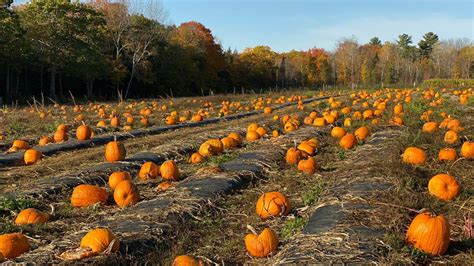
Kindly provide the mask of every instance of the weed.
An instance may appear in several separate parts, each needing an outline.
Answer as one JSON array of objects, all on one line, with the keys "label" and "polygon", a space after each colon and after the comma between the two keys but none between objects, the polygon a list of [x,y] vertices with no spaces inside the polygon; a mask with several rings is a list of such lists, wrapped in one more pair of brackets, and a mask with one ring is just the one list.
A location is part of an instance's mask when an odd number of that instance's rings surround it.
[{"label": "weed", "polygon": [[299,217],[294,218],[296,219],[289,220],[285,223],[281,231],[281,234],[283,238],[287,238],[301,231],[308,221],[307,218]]},{"label": "weed", "polygon": [[0,198],[0,210],[5,211],[19,211],[24,209],[31,208],[35,206],[35,202],[29,199],[23,198],[15,198],[4,197]]},{"label": "weed", "polygon": [[321,193],[324,189],[326,185],[327,184],[323,182],[319,182],[311,188],[308,193],[303,196],[303,203],[307,206],[313,205],[316,201],[317,202]]}]

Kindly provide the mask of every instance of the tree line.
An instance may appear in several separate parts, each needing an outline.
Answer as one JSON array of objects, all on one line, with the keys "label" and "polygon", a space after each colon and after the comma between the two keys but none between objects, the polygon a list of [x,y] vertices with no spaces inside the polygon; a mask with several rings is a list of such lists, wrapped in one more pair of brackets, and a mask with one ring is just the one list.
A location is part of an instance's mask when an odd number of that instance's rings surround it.
[{"label": "tree line", "polygon": [[171,26],[165,23],[166,13],[156,0],[119,1],[95,0],[84,2],[65,0],[36,0],[20,5],[13,5],[13,0],[0,0],[0,96],[9,101],[24,100],[34,95],[43,95],[52,99],[63,99],[70,94],[103,99],[119,97],[189,96],[250,90],[259,90],[299,87],[319,88],[327,85],[350,86],[364,86],[415,85],[427,79],[438,78],[469,79],[474,76],[474,46],[470,39],[442,40],[433,32],[426,33],[418,43],[414,44],[410,35],[402,33],[395,42],[383,42],[375,36],[367,44],[359,44],[355,37],[341,39],[332,52],[317,47],[304,51],[275,52],[269,46],[258,46],[239,52],[230,49],[223,49],[210,30],[200,23],[193,21]]}]

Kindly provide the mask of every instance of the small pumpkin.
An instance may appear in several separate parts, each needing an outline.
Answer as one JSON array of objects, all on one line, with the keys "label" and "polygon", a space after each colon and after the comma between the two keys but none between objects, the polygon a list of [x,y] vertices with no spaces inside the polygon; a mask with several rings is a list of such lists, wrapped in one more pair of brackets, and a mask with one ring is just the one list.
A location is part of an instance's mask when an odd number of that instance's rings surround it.
[{"label": "small pumpkin", "polygon": [[268,192],[261,195],[258,200],[256,204],[256,212],[259,217],[263,219],[267,219],[267,218],[279,216],[286,215],[290,212],[291,208],[290,202],[288,200],[282,193],[278,192]]},{"label": "small pumpkin", "polygon": [[458,140],[459,138],[457,133],[453,130],[449,130],[445,133],[444,140],[445,142],[449,144],[455,144]]},{"label": "small pumpkin", "polygon": [[90,139],[92,135],[92,131],[90,127],[87,125],[83,124],[77,128],[76,133],[76,138],[81,141],[85,140],[89,140]]},{"label": "small pumpkin", "polygon": [[428,184],[428,189],[431,194],[443,200],[449,201],[455,198],[459,194],[460,190],[460,185],[453,176],[446,174],[437,174],[431,178]]},{"label": "small pumpkin", "polygon": [[15,224],[17,225],[36,224],[44,223],[48,222],[49,218],[49,214],[47,213],[42,212],[34,208],[27,208],[29,209],[22,210],[18,215],[15,220]]},{"label": "small pumpkin", "polygon": [[31,165],[36,163],[41,160],[42,154],[41,152],[35,149],[29,149],[25,151],[24,156],[24,163],[27,165]]},{"label": "small pumpkin", "polygon": [[167,160],[169,161],[165,161],[160,167],[160,173],[163,179],[168,180],[178,180],[179,176],[179,170],[176,164],[173,160]]},{"label": "small pumpkin", "polygon": [[204,157],[209,157],[213,155],[214,153],[213,147],[208,143],[202,143],[198,151],[198,153]]},{"label": "small pumpkin", "polygon": [[189,163],[196,164],[196,163],[200,163],[204,161],[204,158],[200,153],[196,152],[192,154],[189,160]]},{"label": "small pumpkin", "polygon": [[224,150],[224,146],[220,139],[210,139],[205,142],[209,144],[212,146],[212,150],[214,154],[219,154],[223,152]]},{"label": "small pumpkin", "polygon": [[112,191],[116,189],[114,188],[122,181],[128,180],[131,181],[132,179],[129,173],[129,172],[120,171],[118,172],[113,172],[109,177],[108,182],[110,187]]},{"label": "small pumpkin", "polygon": [[248,142],[255,141],[261,138],[261,136],[257,131],[253,130],[248,130],[246,134],[246,139]]},{"label": "small pumpkin", "polygon": [[279,241],[277,236],[273,230],[269,228],[265,228],[259,235],[252,226],[247,226],[248,229],[252,231],[252,233],[245,236],[245,243],[246,249],[249,254],[254,257],[260,257],[258,258],[266,257],[276,252],[278,245]]},{"label": "small pumpkin", "polygon": [[75,207],[84,207],[92,205],[99,203],[106,204],[108,196],[106,190],[94,185],[83,184],[75,187],[71,196],[71,204]]},{"label": "small pumpkin", "polygon": [[363,141],[370,135],[370,131],[368,127],[364,126],[360,126],[354,133],[354,134],[357,138],[358,141]]},{"label": "small pumpkin", "polygon": [[110,162],[114,162],[124,160],[126,156],[126,151],[125,146],[121,143],[115,140],[110,142],[106,145],[105,151],[105,155],[106,161]]},{"label": "small pumpkin", "polygon": [[165,123],[168,125],[175,125],[176,123],[176,118],[173,116],[167,116],[165,120]]},{"label": "small pumpkin", "polygon": [[306,158],[306,157],[314,155],[315,151],[315,148],[309,143],[305,141],[306,142],[302,142],[299,146],[298,144],[297,149],[301,151],[301,155]]},{"label": "small pumpkin", "polygon": [[50,143],[53,143],[54,141],[54,139],[49,136],[45,136],[41,137],[38,143],[39,146],[44,146]]},{"label": "small pumpkin", "polygon": [[116,237],[109,229],[105,228],[98,228],[88,232],[81,240],[80,247],[84,249],[90,249],[93,253],[98,254],[103,252],[112,244],[110,251],[114,253],[118,251],[120,246],[119,240]]},{"label": "small pumpkin", "polygon": [[402,158],[403,162],[414,165],[420,165],[425,163],[426,161],[426,156],[425,152],[421,149],[416,147],[407,147],[402,155]]},{"label": "small pumpkin", "polygon": [[421,213],[414,218],[409,227],[406,234],[406,239],[409,244],[421,250],[434,256],[442,255],[448,250],[450,239],[450,232],[449,223],[443,215],[433,215],[429,213]]},{"label": "small pumpkin", "polygon": [[17,148],[17,150],[26,150],[30,148],[30,144],[29,146],[28,142],[21,140],[15,140],[12,144],[12,148]]},{"label": "small pumpkin", "polygon": [[474,157],[474,142],[470,141],[466,141],[462,144],[461,151],[461,156],[468,159],[473,159]]},{"label": "small pumpkin", "polygon": [[195,258],[191,256],[187,255],[179,255],[181,256],[177,256],[173,261],[172,266],[203,266],[204,264],[202,261]]},{"label": "small pumpkin", "polygon": [[157,187],[157,191],[163,191],[167,190],[175,185],[172,182],[168,181],[163,181],[165,182],[161,182]]},{"label": "small pumpkin", "polygon": [[238,144],[236,140],[232,138],[228,137],[225,137],[221,139],[222,144],[223,142],[224,149],[228,149],[233,148],[238,146]]},{"label": "small pumpkin", "polygon": [[346,134],[346,132],[343,127],[339,127],[335,126],[337,127],[332,128],[331,132],[331,136],[334,138],[340,139],[341,138]]},{"label": "small pumpkin", "polygon": [[66,131],[63,129],[58,129],[54,134],[53,138],[56,143],[63,142],[63,141],[67,141],[68,139],[67,131]]},{"label": "small pumpkin", "polygon": [[153,162],[145,162],[141,167],[141,168],[138,175],[140,180],[144,180],[153,179],[157,178],[159,174],[159,169],[158,165]]},{"label": "small pumpkin", "polygon": [[303,159],[298,162],[298,170],[306,174],[313,174],[316,170],[317,166],[316,161],[314,158],[315,157],[308,157],[308,159]]},{"label": "small pumpkin", "polygon": [[438,160],[441,161],[455,161],[457,158],[457,153],[455,149],[451,148],[444,148],[440,150],[438,154]]},{"label": "small pumpkin", "polygon": [[339,145],[344,149],[351,149],[357,144],[357,140],[354,134],[350,133],[348,133],[340,139]]},{"label": "small pumpkin", "polygon": [[237,145],[238,144],[237,146],[239,146],[241,145],[243,141],[241,135],[239,133],[233,132],[229,134],[228,137],[232,138],[237,141]]},{"label": "small pumpkin", "polygon": [[0,235],[0,252],[5,258],[9,259],[13,259],[17,257],[18,257],[24,253],[29,251],[30,247],[28,240],[23,234],[19,233],[12,233],[10,234],[6,234]]},{"label": "small pumpkin", "polygon": [[427,133],[431,133],[436,131],[438,127],[437,123],[435,122],[427,122],[423,125],[422,130],[423,132]]},{"label": "small pumpkin", "polygon": [[276,129],[272,131],[272,137],[275,138],[279,137],[280,136],[280,132]]},{"label": "small pumpkin", "polygon": [[285,158],[286,162],[291,165],[292,164],[297,164],[301,158],[301,151],[298,150],[294,148],[289,148],[287,151]]},{"label": "small pumpkin", "polygon": [[140,197],[140,195],[138,189],[134,183],[133,183],[129,180],[124,180],[117,184],[115,188],[113,196],[115,201],[120,208],[131,206],[135,204],[139,201]]},{"label": "small pumpkin", "polygon": [[120,118],[115,116],[111,118],[110,121],[110,126],[115,127],[119,127],[121,123],[120,122]]}]

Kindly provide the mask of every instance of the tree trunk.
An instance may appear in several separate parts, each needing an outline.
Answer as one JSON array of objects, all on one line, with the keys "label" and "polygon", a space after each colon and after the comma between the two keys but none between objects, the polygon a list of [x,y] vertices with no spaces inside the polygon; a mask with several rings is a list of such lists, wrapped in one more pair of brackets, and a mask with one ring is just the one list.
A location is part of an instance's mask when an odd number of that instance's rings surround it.
[{"label": "tree trunk", "polygon": [[40,87],[42,93],[43,91],[43,65],[41,65],[40,72]]},{"label": "tree trunk", "polygon": [[54,67],[52,67],[50,71],[51,77],[50,86],[50,90],[49,94],[52,99],[56,99],[55,89],[56,77],[56,68]]},{"label": "tree trunk", "polygon": [[63,89],[63,84],[62,80],[63,82],[62,76],[63,78],[63,74],[61,71],[59,74],[59,95],[60,99],[63,99],[64,98]]},{"label": "tree trunk", "polygon": [[89,80],[86,82],[87,92],[87,96],[90,100],[93,96],[93,86],[94,80]]},{"label": "tree trunk", "polygon": [[20,78],[20,71],[17,71],[16,80],[16,85],[14,94],[14,98],[17,99],[18,99],[19,88]]},{"label": "tree trunk", "polygon": [[7,68],[6,77],[6,85],[5,100],[7,101],[9,99],[10,83],[10,67],[8,64]]},{"label": "tree trunk", "polygon": [[131,76],[127,86],[127,89],[125,95],[125,99],[129,98],[128,97],[129,91],[134,77],[135,71],[135,64],[133,64],[132,67]]}]

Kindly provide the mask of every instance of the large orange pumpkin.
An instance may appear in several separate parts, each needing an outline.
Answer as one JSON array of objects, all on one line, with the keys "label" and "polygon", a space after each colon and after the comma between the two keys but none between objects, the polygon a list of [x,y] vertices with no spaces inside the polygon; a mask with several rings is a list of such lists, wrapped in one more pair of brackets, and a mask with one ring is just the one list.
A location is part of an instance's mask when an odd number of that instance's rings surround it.
[{"label": "large orange pumpkin", "polygon": [[33,208],[27,208],[29,209],[22,210],[18,215],[15,220],[15,224],[18,225],[33,224],[46,223],[49,219],[49,214],[45,213]]},{"label": "large orange pumpkin", "polygon": [[84,125],[79,126],[76,131],[76,135],[77,139],[81,141],[85,140],[89,140],[91,137],[92,136],[92,132],[91,128],[87,125],[83,124]]},{"label": "large orange pumpkin", "polygon": [[340,139],[339,145],[344,149],[351,149],[357,144],[357,140],[354,134],[350,133],[348,133]]},{"label": "large orange pumpkin", "polygon": [[121,182],[125,180],[133,180],[128,172],[121,171],[119,172],[115,172],[110,175],[109,178],[108,182],[111,189],[112,190],[114,190],[117,185]]},{"label": "large orange pumpkin", "polygon": [[35,164],[37,162],[41,160],[42,154],[41,152],[35,149],[29,149],[25,151],[24,156],[24,163],[27,165]]},{"label": "large orange pumpkin", "polygon": [[113,240],[114,242],[110,251],[113,252],[118,252],[120,245],[119,241],[113,233],[109,229],[105,228],[98,228],[88,232],[81,240],[80,247],[85,249],[89,249],[96,254],[103,252],[110,246]]},{"label": "large orange pumpkin", "polygon": [[338,126],[334,127],[331,131],[331,136],[334,138],[340,139],[341,138],[346,134],[346,131],[341,127],[336,127]]},{"label": "large orange pumpkin", "polygon": [[286,154],[285,159],[288,164],[297,164],[301,158],[301,151],[294,148],[289,148],[291,149],[288,149]]},{"label": "large orange pumpkin", "polygon": [[363,126],[359,128],[354,132],[355,137],[356,136],[359,141],[363,141],[370,135],[370,131],[368,127],[364,126]]},{"label": "large orange pumpkin", "polygon": [[438,154],[438,160],[441,161],[455,161],[457,158],[457,153],[455,149],[451,148],[444,148],[440,150]]},{"label": "large orange pumpkin", "polygon": [[178,180],[179,176],[179,171],[178,167],[174,161],[172,160],[167,160],[169,161],[165,161],[160,167],[160,173],[162,178],[166,180]]},{"label": "large orange pumpkin", "polygon": [[251,229],[252,233],[246,235],[245,239],[245,243],[246,249],[249,254],[254,257],[266,257],[276,252],[278,245],[279,241],[277,236],[273,230],[269,228],[265,228],[259,235],[252,227],[248,226],[249,229]]},{"label": "large orange pumpkin", "polygon": [[84,207],[100,203],[106,204],[108,196],[106,190],[97,186],[93,185],[81,184],[83,185],[76,186],[73,191],[71,198],[71,204],[75,207]]},{"label": "large orange pumpkin", "polygon": [[0,235],[0,252],[5,258],[12,259],[18,257],[22,254],[28,251],[29,251],[30,247],[28,240],[23,234],[19,233],[12,233],[10,234],[6,234]]},{"label": "large orange pumpkin", "polygon": [[465,141],[467,142],[464,142],[461,148],[461,156],[468,159],[473,159],[474,157],[474,142],[470,141]]},{"label": "large orange pumpkin", "polygon": [[446,132],[444,137],[444,141],[449,144],[453,144],[457,142],[459,138],[457,133],[455,131],[451,130],[450,130]]},{"label": "large orange pumpkin", "polygon": [[421,250],[434,256],[442,255],[446,252],[449,246],[450,238],[450,234],[449,223],[443,215],[433,215],[429,213],[421,213],[416,216],[411,223],[406,234],[406,239],[409,244]]},{"label": "large orange pumpkin", "polygon": [[157,178],[159,174],[159,169],[158,165],[153,162],[145,162],[141,167],[141,168],[138,175],[140,180],[144,180],[153,179]]},{"label": "large orange pumpkin", "polygon": [[315,157],[308,157],[308,159],[303,159],[298,162],[298,167],[297,165],[298,170],[306,174],[313,174],[316,170],[317,166],[316,161],[314,158]]},{"label": "large orange pumpkin", "polygon": [[129,180],[124,180],[117,184],[114,191],[113,197],[118,206],[122,208],[136,204],[139,200],[140,199],[140,195],[137,187]]},{"label": "large orange pumpkin", "polygon": [[446,174],[437,174],[431,178],[428,184],[428,189],[431,194],[443,200],[449,201],[456,197],[460,193],[460,188],[459,184],[453,176]]},{"label": "large orange pumpkin", "polygon": [[402,160],[406,163],[414,165],[420,165],[425,163],[426,161],[426,156],[425,152],[421,149],[416,147],[407,147],[402,155]]},{"label": "large orange pumpkin", "polygon": [[288,215],[291,209],[290,203],[286,197],[281,193],[279,192],[267,192],[260,196],[256,204],[256,212],[259,217],[263,219],[284,215]]},{"label": "large orange pumpkin", "polygon": [[126,156],[126,150],[123,144],[117,141],[110,141],[106,146],[105,151],[105,155],[106,161],[110,162],[114,162],[124,160]]}]

